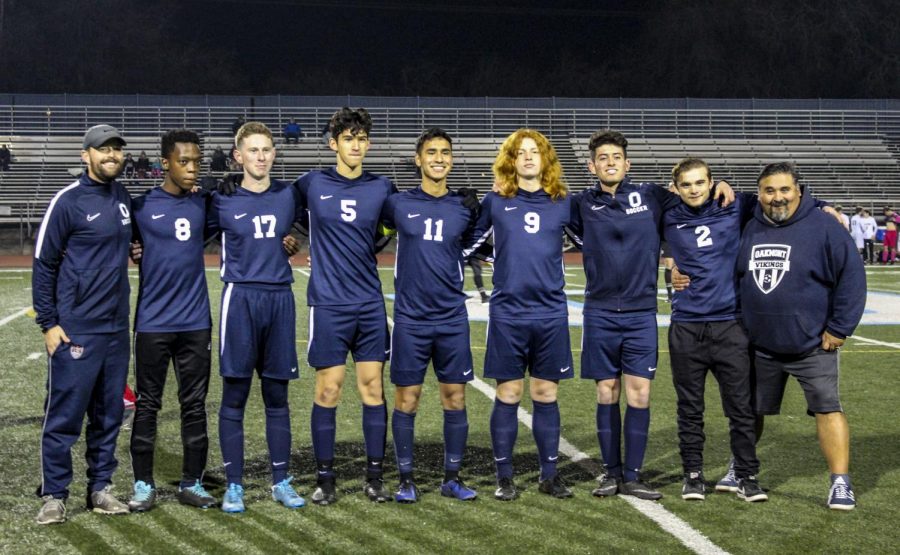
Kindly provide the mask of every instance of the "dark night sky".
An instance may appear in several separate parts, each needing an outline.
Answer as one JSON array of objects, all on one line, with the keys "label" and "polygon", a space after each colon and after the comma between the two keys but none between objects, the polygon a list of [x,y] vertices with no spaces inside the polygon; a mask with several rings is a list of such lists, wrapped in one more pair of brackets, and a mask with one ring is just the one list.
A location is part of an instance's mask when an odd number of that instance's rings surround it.
[{"label": "dark night sky", "polygon": [[600,0],[589,2],[523,0],[514,4],[497,0],[434,1],[359,0],[317,1],[261,0],[224,1],[2,0],[0,92],[53,92],[199,94],[332,94],[453,96],[698,97],[804,97],[893,98],[900,96],[900,11],[893,0],[850,2],[831,0],[794,0],[790,3],[765,0]]}]

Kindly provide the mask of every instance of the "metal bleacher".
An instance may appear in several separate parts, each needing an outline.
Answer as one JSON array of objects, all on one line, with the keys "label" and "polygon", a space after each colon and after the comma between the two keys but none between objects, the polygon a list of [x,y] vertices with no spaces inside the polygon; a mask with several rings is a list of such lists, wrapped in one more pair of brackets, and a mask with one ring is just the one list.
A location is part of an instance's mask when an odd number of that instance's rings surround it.
[{"label": "metal bleacher", "polygon": [[[796,163],[805,184],[819,197],[837,203],[878,208],[886,204],[900,205],[900,110],[778,110],[535,108],[466,108],[392,107],[386,100],[383,107],[369,105],[375,125],[365,169],[390,177],[401,189],[417,184],[413,160],[416,135],[427,126],[442,126],[454,137],[454,168],[450,178],[450,186],[474,186],[485,192],[492,184],[491,163],[505,135],[524,125],[548,134],[556,147],[571,188],[578,190],[594,182],[586,168],[588,136],[597,129],[616,128],[628,136],[632,178],[667,183],[672,165],[684,156],[698,156],[710,163],[715,178],[727,179],[741,190],[751,190],[763,165],[787,159]],[[136,156],[143,150],[153,160],[159,151],[159,137],[167,128],[189,127],[201,133],[205,163],[215,146],[229,147],[232,123],[238,115],[267,123],[277,135],[278,156],[274,170],[275,177],[290,180],[308,170],[334,164],[334,154],[321,138],[321,127],[338,105],[258,107],[212,106],[40,106],[0,105],[0,144],[9,144],[14,157],[11,172],[0,172],[0,222],[38,223],[52,195],[71,180],[80,167],[81,138],[85,128],[100,122],[117,126],[129,141],[126,150]],[[296,118],[306,132],[297,145],[282,144],[279,131],[290,116]],[[158,178],[122,179],[135,194],[158,182]]]}]

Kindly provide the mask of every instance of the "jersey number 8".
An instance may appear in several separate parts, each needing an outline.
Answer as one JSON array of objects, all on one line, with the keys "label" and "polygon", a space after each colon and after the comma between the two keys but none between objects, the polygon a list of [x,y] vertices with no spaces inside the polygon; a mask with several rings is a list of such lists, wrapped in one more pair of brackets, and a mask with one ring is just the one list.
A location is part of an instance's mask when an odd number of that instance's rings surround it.
[{"label": "jersey number 8", "polygon": [[180,241],[188,241],[191,236],[190,221],[186,218],[177,218],[174,223],[175,230],[175,234],[176,238]]}]

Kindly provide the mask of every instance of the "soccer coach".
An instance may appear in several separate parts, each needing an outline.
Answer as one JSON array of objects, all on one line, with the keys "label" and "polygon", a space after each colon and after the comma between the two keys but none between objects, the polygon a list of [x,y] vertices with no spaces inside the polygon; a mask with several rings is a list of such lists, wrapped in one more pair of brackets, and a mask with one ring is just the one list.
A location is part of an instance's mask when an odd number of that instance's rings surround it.
[{"label": "soccer coach", "polygon": [[124,187],[114,180],[122,172],[124,140],[116,129],[107,125],[98,125],[86,130],[81,157],[87,169],[78,180],[58,192],[50,202],[39,230],[33,261],[33,303],[48,353],[47,395],[41,441],[41,484],[37,490],[44,503],[36,519],[39,524],[64,523],[66,516],[65,503],[73,473],[71,451],[81,432],[85,415],[89,418],[85,434],[88,486],[87,507],[95,512],[110,514],[128,513],[129,509],[109,492],[112,475],[116,467],[115,448],[123,410],[122,396],[128,372],[130,351],[128,326],[130,289],[127,272],[128,253],[132,230],[130,197]]},{"label": "soccer coach", "polygon": [[791,164],[783,162],[766,166],[758,178],[759,203],[742,236],[737,268],[742,302],[742,315],[755,350],[756,372],[756,410],[759,415],[778,415],[788,375],[795,376],[804,391],[808,414],[815,416],[819,443],[831,473],[831,486],[827,504],[830,509],[851,510],[856,506],[849,475],[849,428],[839,399],[838,384],[839,348],[859,323],[866,302],[866,279],[863,265],[851,238],[835,219],[814,207],[812,196],[801,191],[798,172]]}]

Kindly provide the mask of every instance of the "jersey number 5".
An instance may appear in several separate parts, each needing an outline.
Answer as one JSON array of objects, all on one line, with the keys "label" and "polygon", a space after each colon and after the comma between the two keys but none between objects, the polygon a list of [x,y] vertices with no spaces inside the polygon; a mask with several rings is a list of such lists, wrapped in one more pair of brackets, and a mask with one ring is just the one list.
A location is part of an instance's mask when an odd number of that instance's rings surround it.
[{"label": "jersey number 5", "polygon": [[357,215],[355,208],[357,200],[347,199],[343,199],[340,204],[341,208],[341,217],[343,221],[347,222],[351,222],[355,220]]}]

